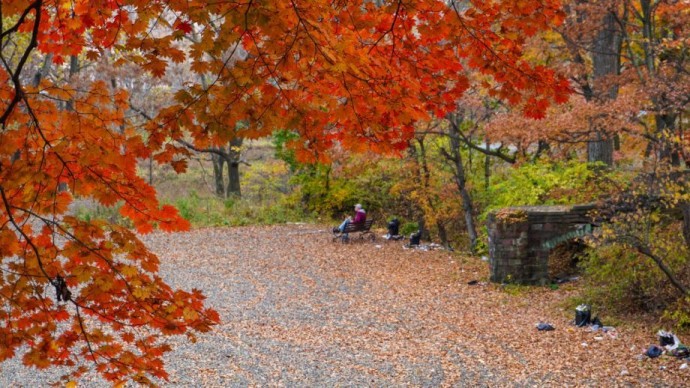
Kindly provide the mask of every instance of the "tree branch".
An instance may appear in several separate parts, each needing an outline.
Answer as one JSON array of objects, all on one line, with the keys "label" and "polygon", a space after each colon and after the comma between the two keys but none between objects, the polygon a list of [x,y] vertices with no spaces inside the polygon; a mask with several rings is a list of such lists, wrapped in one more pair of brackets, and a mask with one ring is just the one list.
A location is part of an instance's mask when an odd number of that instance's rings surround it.
[{"label": "tree branch", "polygon": [[646,246],[641,245],[637,245],[636,248],[638,252],[652,259],[667,277],[670,281],[683,295],[690,296],[690,291],[681,283],[677,280],[671,271],[666,265],[661,258],[656,255]]},{"label": "tree branch", "polygon": [[516,158],[505,154],[500,151],[501,147],[496,151],[493,151],[489,149],[483,148],[473,143],[467,138],[461,134],[457,135],[457,136],[449,133],[440,131],[429,130],[427,131],[416,131],[415,134],[425,135],[430,134],[441,136],[445,136],[451,138],[455,138],[463,142],[469,147],[482,153],[486,155],[493,156],[503,160],[511,164],[516,163]]}]

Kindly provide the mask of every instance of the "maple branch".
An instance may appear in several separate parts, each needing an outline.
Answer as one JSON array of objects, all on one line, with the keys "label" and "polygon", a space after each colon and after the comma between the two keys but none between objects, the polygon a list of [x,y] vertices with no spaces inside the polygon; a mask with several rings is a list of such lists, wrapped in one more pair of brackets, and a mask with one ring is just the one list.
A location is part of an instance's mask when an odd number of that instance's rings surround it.
[{"label": "maple branch", "polygon": [[94,363],[99,364],[95,353],[91,345],[91,342],[86,331],[84,327],[83,320],[80,313],[79,308],[79,304],[78,306],[75,302],[76,308],[76,314],[82,334],[83,334],[88,349],[92,357]]},{"label": "maple branch", "polygon": [[[130,295],[139,303],[139,299],[135,296],[130,284],[121,272],[113,265],[112,261],[107,258],[96,248],[91,247],[66,229],[57,221],[48,219],[28,209],[21,208],[16,206],[10,205],[11,208],[21,211],[36,218],[46,224],[57,228],[66,236],[86,249],[91,253],[103,260],[113,272],[115,274],[123,281]],[[76,304],[78,303],[73,299],[72,302]],[[117,322],[113,319],[109,317],[112,321]],[[47,278],[52,281],[50,277]],[[81,305],[83,307],[87,307],[82,305]],[[0,190],[2,190],[1,186]]]},{"label": "maple branch", "polygon": [[18,225],[12,214],[11,208],[12,208],[6,195],[4,188],[0,185],[0,197],[1,197],[6,211],[8,216],[9,221],[19,233],[23,236],[26,241],[31,247],[36,257],[37,262],[39,267],[41,271],[48,280],[52,282],[52,279],[47,273],[42,263],[39,251],[37,247],[33,242],[29,236],[24,232],[23,228]]},{"label": "maple branch", "polygon": [[359,125],[360,129],[364,130],[364,124],[362,121],[362,119],[358,113],[356,109],[355,103],[356,99],[353,96],[349,86],[345,79],[345,75],[343,72],[342,79],[343,77],[343,82],[342,84],[344,87],[349,96],[348,100],[351,107]]},{"label": "maple branch", "polygon": [[[47,225],[51,225],[58,228],[63,234],[79,244],[90,252],[104,261],[113,272],[117,276],[122,280],[129,294],[137,304],[141,304],[142,300],[135,295],[134,291],[129,283],[122,273],[114,266],[113,262],[104,256],[95,248],[89,246],[66,229],[56,221],[45,218],[29,210],[13,206],[14,209],[22,211],[42,221]],[[74,305],[91,311],[104,319],[121,325],[135,328],[148,325],[147,323],[135,324],[118,320],[111,316],[107,316],[97,310],[79,302],[74,298],[70,300]],[[163,306],[154,310],[150,311],[151,315],[151,319],[157,319],[163,321],[167,319],[156,314],[162,310]],[[120,309],[125,308],[131,308],[124,302],[120,305]],[[208,317],[206,313],[198,312],[201,316]],[[114,361],[109,357],[103,357],[109,360]],[[38,277],[35,275],[27,275],[25,276]],[[142,308],[146,309],[143,305]]]},{"label": "maple branch", "polygon": [[451,5],[457,17],[459,22],[462,27],[474,40],[478,42],[499,61],[507,65],[512,68],[512,66],[501,58],[485,41],[481,39],[468,27],[466,25],[462,20],[462,16],[457,8],[455,0],[451,1]]},{"label": "maple branch", "polygon": [[11,27],[4,31],[0,32],[0,44],[5,37],[12,33],[17,32],[19,28],[24,22],[27,16],[40,0],[37,0],[26,8],[20,16],[16,23]]},{"label": "maple branch", "polygon": [[371,48],[369,49],[368,53],[372,53],[371,52],[378,44],[382,39],[390,33],[393,37],[393,45],[395,48],[395,40],[394,42],[395,36],[394,31],[393,31],[401,9],[402,5],[402,0],[398,0],[397,5],[397,6],[393,20],[389,29],[382,34],[373,44]]},{"label": "maple branch", "polygon": [[[228,161],[232,160],[232,156],[227,152],[221,149],[213,148],[201,148],[197,147],[190,143],[182,139],[175,139],[176,142],[194,151],[202,153],[211,153],[216,154],[222,157]],[[154,119],[144,111],[130,104],[130,109],[131,109],[143,117],[148,120],[153,121]],[[243,160],[236,161],[251,167],[251,164]]]},{"label": "maple branch", "polygon": [[[40,25],[42,0],[37,0],[27,8],[22,16],[24,17],[32,9],[34,9],[36,14],[30,40],[16,68],[13,72],[5,62],[6,69],[12,76],[12,83],[14,84],[15,94],[0,118],[0,124],[5,129],[7,119],[22,98],[24,93],[21,85],[20,74],[30,55],[34,48],[36,48]],[[12,28],[8,30],[9,32]]]},{"label": "maple branch", "polygon": [[182,139],[176,139],[176,143],[177,142],[190,149],[197,152],[204,153],[212,153],[220,156],[226,159],[230,159],[230,155],[222,149],[210,148],[200,148],[196,147],[192,144]]},{"label": "maple branch", "polygon": [[[300,23],[304,28],[305,32],[314,45],[315,48],[328,63],[332,65],[336,63],[334,59],[329,57],[323,50],[320,43],[317,42],[315,37],[310,33],[305,21],[302,17],[294,0],[290,0],[294,11]],[[309,23],[315,30],[317,27],[310,23]]]},{"label": "maple branch", "polygon": [[469,35],[473,39],[477,42],[488,51],[489,54],[495,58],[497,62],[504,64],[507,68],[524,75],[532,81],[536,83],[540,83],[540,80],[534,76],[519,69],[512,64],[508,61],[503,58],[491,47],[463,22],[463,18],[460,13],[458,9],[456,4],[457,0],[451,0],[450,5],[457,17],[458,21],[460,25]]}]

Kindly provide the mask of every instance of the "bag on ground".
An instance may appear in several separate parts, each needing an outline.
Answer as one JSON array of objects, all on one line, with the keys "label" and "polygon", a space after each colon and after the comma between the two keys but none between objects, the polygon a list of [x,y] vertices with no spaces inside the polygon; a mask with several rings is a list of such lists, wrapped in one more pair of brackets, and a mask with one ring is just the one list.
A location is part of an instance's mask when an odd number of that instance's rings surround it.
[{"label": "bag on ground", "polygon": [[397,218],[393,218],[388,224],[388,235],[392,237],[393,236],[397,236],[399,233],[399,221]]},{"label": "bag on ground", "polygon": [[591,306],[584,304],[582,304],[578,306],[577,305],[576,310],[575,325],[579,327],[583,327],[588,325],[591,320]]},{"label": "bag on ground", "polygon": [[419,230],[416,232],[411,234],[410,237],[410,246],[417,246],[420,244],[421,236],[421,231]]}]

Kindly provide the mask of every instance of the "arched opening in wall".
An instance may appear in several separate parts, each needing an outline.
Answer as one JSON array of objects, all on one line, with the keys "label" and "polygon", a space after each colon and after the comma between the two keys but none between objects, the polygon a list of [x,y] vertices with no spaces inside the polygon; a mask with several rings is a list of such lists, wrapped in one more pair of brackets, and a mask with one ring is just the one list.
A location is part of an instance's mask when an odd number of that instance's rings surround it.
[{"label": "arched opening in wall", "polygon": [[586,247],[585,243],[580,239],[574,239],[559,244],[549,252],[548,263],[548,275],[551,282],[560,283],[567,281],[578,274],[578,264],[580,259],[584,254]]}]

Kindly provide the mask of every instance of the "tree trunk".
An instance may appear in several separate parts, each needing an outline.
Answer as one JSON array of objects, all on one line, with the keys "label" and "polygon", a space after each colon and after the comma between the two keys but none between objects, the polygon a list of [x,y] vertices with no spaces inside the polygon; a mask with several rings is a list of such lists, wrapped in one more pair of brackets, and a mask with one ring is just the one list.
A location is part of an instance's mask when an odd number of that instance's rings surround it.
[{"label": "tree trunk", "polygon": [[488,153],[490,150],[490,141],[488,137],[489,136],[485,136],[485,143],[486,149],[484,165],[484,187],[487,192],[490,186],[491,166],[490,156]]},{"label": "tree trunk", "polygon": [[239,163],[235,162],[230,162],[228,165],[228,176],[227,195],[232,196],[241,197],[240,175],[239,170]]},{"label": "tree trunk", "polygon": [[47,54],[44,60],[44,63],[40,70],[35,74],[34,79],[32,84],[35,88],[39,86],[41,80],[47,76],[49,71],[52,64],[52,62],[53,54],[52,53],[48,54]]},{"label": "tree trunk", "polygon": [[[470,240],[470,250],[472,254],[476,253],[477,235],[473,217],[473,202],[471,196],[467,190],[466,185],[466,176],[460,150],[460,138],[459,133],[456,133],[459,127],[458,125],[451,125],[449,130],[453,131],[450,136],[451,142],[451,154],[454,167],[454,175],[457,187],[461,196],[464,215],[468,236]],[[455,118],[451,118],[453,121]]]},{"label": "tree trunk", "polygon": [[[423,182],[423,177],[420,160],[416,147],[411,143],[410,144],[409,148],[410,157],[414,160],[415,166],[414,172],[416,180],[419,182]],[[419,206],[419,211],[417,219],[418,230],[421,232],[421,238],[424,240],[430,240],[430,234],[426,225],[425,212],[422,206]],[[423,137],[422,139],[417,139],[417,141],[420,145],[420,148],[423,149],[424,143]]]},{"label": "tree trunk", "polygon": [[596,131],[595,138],[594,140],[590,140],[587,144],[587,150],[588,162],[592,163],[595,162],[601,162],[609,166],[613,166],[613,156],[614,146],[612,138],[604,138],[601,131]]},{"label": "tree trunk", "polygon": [[[622,37],[617,23],[615,14],[608,12],[602,20],[601,28],[594,41],[592,49],[592,58],[594,70],[594,88],[596,92],[595,97],[603,104],[608,100],[616,99],[618,91],[617,85],[607,85],[606,78],[619,74]],[[612,134],[607,134],[605,128],[597,128],[595,123],[594,131],[596,136],[588,142],[587,153],[589,162],[602,162],[609,166],[613,165],[614,140]]]},{"label": "tree trunk", "polygon": [[149,179],[148,181],[149,185],[153,185],[153,157],[149,157],[148,164],[148,171]]},{"label": "tree trunk", "polygon": [[545,152],[549,152],[550,150],[550,144],[545,140],[539,140],[537,146],[537,151],[535,152],[533,160],[536,162]]},{"label": "tree trunk", "polygon": [[241,147],[243,143],[243,138],[239,137],[235,137],[230,141],[228,153],[230,156],[230,160],[228,160],[228,183],[226,192],[228,196],[232,196],[241,197],[240,174],[239,169],[239,165],[241,154]]},{"label": "tree trunk", "polygon": [[[425,145],[423,139],[419,139],[420,149],[420,163],[422,175],[422,184],[427,194],[429,193],[430,183],[430,172],[428,164]],[[449,247],[447,232],[444,224],[435,214],[434,217],[436,221],[437,232],[442,246]],[[434,204],[429,196],[425,194],[425,201],[428,209],[433,209],[435,208]],[[423,231],[422,238],[430,240],[429,235],[425,236]]]},{"label": "tree trunk", "polygon": [[[72,78],[79,70],[78,65],[78,57],[74,55],[73,55],[71,56],[70,57],[69,76],[70,82]],[[73,110],[74,101],[71,99],[67,101],[66,109],[71,111],[72,110]]]},{"label": "tree trunk", "polygon": [[215,192],[218,197],[225,198],[225,191],[223,177],[223,170],[225,159],[221,156],[216,154],[212,154],[212,158],[213,170],[215,186]]},{"label": "tree trunk", "polygon": [[465,186],[465,183],[463,179],[462,184],[458,183],[459,188],[461,186],[460,193],[461,195],[465,220],[467,227],[468,236],[470,240],[470,250],[472,254],[476,253],[477,238],[477,234],[476,229],[474,224],[473,213],[473,203],[470,195]]},{"label": "tree trunk", "polygon": [[676,121],[677,115],[673,114],[661,114],[659,115],[655,115],[655,121],[657,133],[659,134],[660,144],[660,158],[669,162],[673,166],[680,166],[681,157],[680,156],[681,151],[678,143],[674,140],[676,133]]}]

